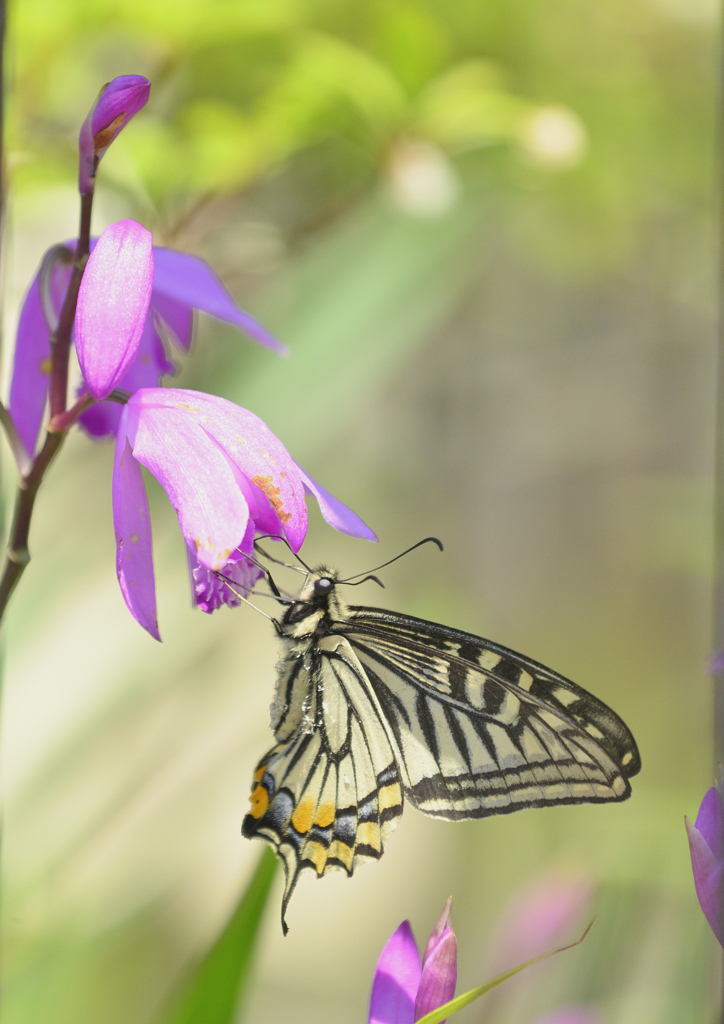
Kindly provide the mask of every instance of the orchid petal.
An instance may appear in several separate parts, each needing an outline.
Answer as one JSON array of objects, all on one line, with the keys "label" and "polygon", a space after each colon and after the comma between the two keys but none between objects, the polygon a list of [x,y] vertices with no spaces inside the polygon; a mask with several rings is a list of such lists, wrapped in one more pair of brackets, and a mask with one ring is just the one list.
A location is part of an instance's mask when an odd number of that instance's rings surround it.
[{"label": "orchid petal", "polygon": [[238,326],[259,343],[283,355],[288,353],[288,349],[255,319],[240,309],[222,283],[206,262],[198,257],[167,248],[155,247],[154,291],[201,310],[221,320]]},{"label": "orchid petal", "polygon": [[[49,383],[50,359],[50,330],[41,304],[39,275],[35,276],[25,298],[18,323],[9,404],[9,413],[28,452],[33,454],[43,418]],[[56,264],[51,272],[50,283],[51,301],[58,311],[70,278],[71,269],[68,265]]]},{"label": "orchid petal", "polygon": [[421,978],[421,970],[418,952],[409,922],[405,920],[394,933],[386,944],[378,961],[373,981],[368,1024],[413,1024],[415,1017],[415,1001]]},{"label": "orchid petal", "polygon": [[695,823],[697,830],[702,834],[715,857],[721,860],[724,856],[724,805],[717,788],[712,786],[704,796]]},{"label": "orchid petal", "polygon": [[152,234],[133,220],[125,220],[109,226],[103,233],[89,258],[80,286],[76,318],[76,348],[81,369],[91,395],[97,400],[105,398],[117,385],[134,359],[142,337],[150,300],[153,274]]},{"label": "orchid petal", "polygon": [[200,563],[213,570],[220,570],[243,539],[249,516],[248,506],[236,482],[233,470],[223,451],[203,430],[195,417],[183,408],[154,404],[155,397],[174,395],[173,389],[142,389],[128,401],[128,434],[135,458],[149,469],[162,485],[177,513],[181,530],[186,542],[195,549]]},{"label": "orchid petal", "polygon": [[724,884],[724,864],[721,858],[716,856],[704,836],[686,817],[685,822],[690,849],[692,868],[697,896],[703,912],[720,944],[724,947],[724,929],[723,925],[724,903],[722,896]]},{"label": "orchid petal", "polygon": [[152,552],[150,517],[140,465],[136,461],[122,427],[116,450],[112,487],[114,523],[117,547],[117,575],[123,596],[132,615],[155,639],[160,641],[156,611],[155,586]]},{"label": "orchid petal", "polygon": [[200,427],[226,455],[231,462],[266,496],[284,528],[284,532],[293,550],[298,551],[306,535],[307,513],[300,471],[284,446],[265,424],[255,415],[225,399],[195,391],[170,389],[149,389],[136,395],[146,408],[152,406],[163,410],[176,409],[182,411]]},{"label": "orchid petal", "polygon": [[303,482],[305,491],[313,495],[318,503],[323,517],[328,524],[337,530],[351,536],[373,541],[377,541],[376,535],[364,522],[360,517],[317,483],[297,465]]},{"label": "orchid petal", "polygon": [[453,999],[457,976],[457,941],[452,928],[447,926],[424,963],[415,1004],[415,1021]]},{"label": "orchid petal", "polygon": [[451,913],[452,897],[448,897],[438,920],[432,930],[422,959],[423,970],[427,960],[439,941],[446,928],[452,928]]},{"label": "orchid petal", "polygon": [[125,75],[117,77],[102,87],[96,100],[81,128],[79,136],[79,190],[83,195],[92,190],[97,164],[111,143],[130,120],[147,102],[150,90],[150,82],[140,75]]},{"label": "orchid petal", "polygon": [[[150,316],[146,321],[140,344],[135,357],[128,370],[118,382],[117,387],[133,393],[142,388],[160,386],[162,376],[175,373],[176,367],[167,356],[161,339]],[[103,401],[90,406],[79,418],[80,426],[95,440],[116,435],[123,407],[114,401]],[[85,386],[81,386],[80,391],[85,390]]]},{"label": "orchid petal", "polygon": [[193,308],[189,305],[176,300],[159,292],[153,291],[151,302],[151,314],[159,317],[171,335],[174,343],[182,350],[188,353],[193,335]]}]

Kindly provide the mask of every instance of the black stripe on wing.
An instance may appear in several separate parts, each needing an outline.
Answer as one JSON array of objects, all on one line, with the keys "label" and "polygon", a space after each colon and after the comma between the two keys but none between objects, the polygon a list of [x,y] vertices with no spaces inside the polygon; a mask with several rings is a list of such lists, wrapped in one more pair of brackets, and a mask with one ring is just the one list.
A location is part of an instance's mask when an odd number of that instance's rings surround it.
[{"label": "black stripe on wing", "polygon": [[[452,819],[477,818],[534,806],[625,800],[631,792],[625,774],[605,746],[566,713],[510,681],[446,651],[430,650],[424,645],[367,627],[358,629],[356,620],[338,625],[357,654],[394,734],[409,799],[427,814]],[[451,679],[450,669],[457,669],[458,679]]]},{"label": "black stripe on wing", "polygon": [[[635,739],[621,718],[602,701],[567,678],[528,657],[489,640],[427,620],[379,609],[358,606],[351,608],[350,618],[339,624],[343,631],[372,629],[389,637],[390,641],[402,646],[408,641],[444,656],[450,655],[488,671],[490,676],[519,686],[574,721],[608,751],[627,778],[632,778],[641,771],[641,760]],[[454,687],[464,674],[464,669],[453,659],[450,664],[450,683]],[[488,700],[494,700],[494,693],[491,689]]]}]

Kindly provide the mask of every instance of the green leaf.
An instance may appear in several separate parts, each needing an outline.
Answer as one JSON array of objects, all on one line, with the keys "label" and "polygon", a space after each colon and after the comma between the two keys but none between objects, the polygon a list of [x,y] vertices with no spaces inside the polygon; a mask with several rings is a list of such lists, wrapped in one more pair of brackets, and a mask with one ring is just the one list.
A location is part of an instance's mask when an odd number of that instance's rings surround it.
[{"label": "green leaf", "polygon": [[246,988],[260,925],[278,860],[269,848],[262,855],[256,870],[224,930],[192,974],[172,1011],[164,1020],[164,1024],[229,1024],[236,1019],[237,1006]]},{"label": "green leaf", "polygon": [[525,962],[498,976],[490,981],[468,991],[437,1008],[418,1020],[416,1024],[439,1024],[447,1018],[470,1004],[491,990],[527,968],[543,960],[579,945],[583,942],[589,933],[595,921],[595,918],[588,926],[579,940],[566,946],[555,949]]}]

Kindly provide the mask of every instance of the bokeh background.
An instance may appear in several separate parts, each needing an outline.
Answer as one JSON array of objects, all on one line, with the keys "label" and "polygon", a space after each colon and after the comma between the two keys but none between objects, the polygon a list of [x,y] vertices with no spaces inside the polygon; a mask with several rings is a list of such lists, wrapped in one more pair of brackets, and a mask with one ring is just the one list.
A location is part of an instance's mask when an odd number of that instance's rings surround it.
[{"label": "bokeh background", "polygon": [[[716,16],[714,0],[229,0],[22,0],[9,10],[9,196],[5,266],[5,373],[22,293],[46,246],[75,234],[76,132],[101,84],[120,73],[143,73],[153,81],[150,103],[111,147],[100,172],[93,231],[129,215],[151,227],[157,240],[204,256],[238,299],[292,348],[285,362],[203,316],[180,382],[221,394],[261,415],[311,474],[360,513],[379,532],[379,547],[333,534],[315,511],[304,556],[356,574],[431,532],[445,540],[444,555],[426,547],[384,571],[385,594],[369,583],[355,596],[478,632],[550,664],[615,706],[639,740],[644,768],[627,805],[552,809],[457,825],[427,820],[409,807],[382,861],[355,875],[301,880],[281,939],[278,877],[241,1014],[248,1024],[364,1022],[375,961],[387,936],[407,917],[423,942],[449,893],[460,946],[460,992],[527,954],[537,926],[524,915],[537,905],[562,912],[550,941],[573,940],[594,913],[600,918],[587,942],[460,1014],[460,1022],[530,1023],[562,1006],[580,1006],[601,1024],[693,1024],[714,1019],[717,972],[712,938],[695,901],[683,823],[712,781],[708,682],[715,337],[714,159]],[[116,585],[110,503],[111,449],[76,435],[60,455],[38,503],[31,540],[34,559],[14,599],[4,641],[3,1024],[142,1024],[161,1021],[186,973],[225,922],[262,850],[239,836],[253,764],[269,743],[268,714],[278,650],[269,624],[247,607],[210,616],[191,611],[183,544],[166,498],[151,484],[162,646],[131,621]],[[5,458],[4,487],[12,490],[12,466]]]}]

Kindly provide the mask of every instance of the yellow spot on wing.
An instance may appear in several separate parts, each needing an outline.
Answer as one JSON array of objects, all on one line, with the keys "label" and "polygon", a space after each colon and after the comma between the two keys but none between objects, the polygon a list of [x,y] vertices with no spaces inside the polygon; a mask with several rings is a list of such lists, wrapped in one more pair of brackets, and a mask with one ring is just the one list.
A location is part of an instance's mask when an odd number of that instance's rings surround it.
[{"label": "yellow spot on wing", "polygon": [[401,790],[398,783],[394,783],[380,789],[378,793],[378,802],[380,812],[387,809],[400,806],[402,797]]},{"label": "yellow spot on wing", "polygon": [[308,842],[304,848],[304,857],[312,861],[317,871],[317,875],[321,875],[325,866],[327,858],[327,851],[323,845],[317,842]]},{"label": "yellow spot on wing", "polygon": [[294,811],[291,819],[293,827],[301,834],[305,834],[310,830],[315,805],[311,799],[306,799],[301,801]]},{"label": "yellow spot on wing", "polygon": [[328,851],[328,858],[333,858],[340,861],[348,871],[351,870],[353,861],[353,849],[348,845],[338,840],[334,840],[331,844]]},{"label": "yellow spot on wing", "polygon": [[376,850],[380,851],[380,831],[377,822],[363,822],[358,827],[356,839],[357,844],[363,844],[368,845]]},{"label": "yellow spot on wing", "polygon": [[324,829],[333,823],[335,815],[335,806],[332,802],[328,802],[321,805],[314,819],[314,824]]},{"label": "yellow spot on wing", "polygon": [[250,812],[253,817],[257,819],[261,818],[267,810],[269,802],[269,794],[265,787],[258,785],[253,791],[250,797],[251,808]]},{"label": "yellow spot on wing", "polygon": [[255,773],[253,777],[255,782],[261,782],[263,776],[266,769],[266,765],[261,765]]}]

